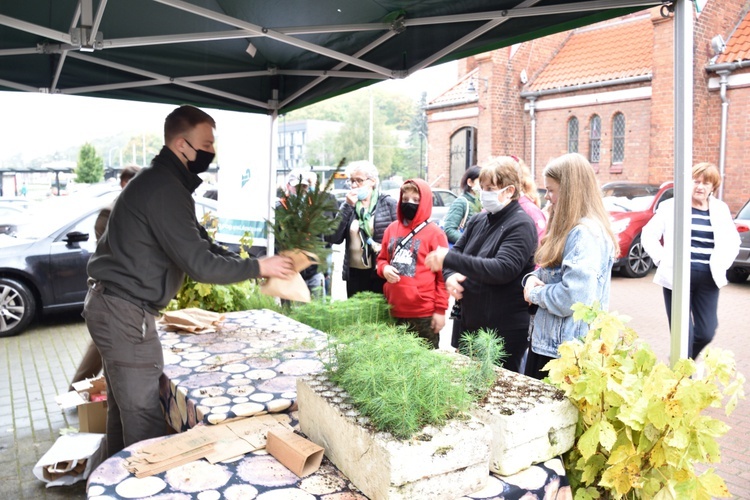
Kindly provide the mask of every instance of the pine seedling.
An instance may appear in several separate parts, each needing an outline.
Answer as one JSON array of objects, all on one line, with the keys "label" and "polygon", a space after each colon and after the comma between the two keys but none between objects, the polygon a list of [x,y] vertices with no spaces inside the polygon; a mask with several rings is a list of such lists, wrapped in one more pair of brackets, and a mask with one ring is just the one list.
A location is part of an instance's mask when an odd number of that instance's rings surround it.
[{"label": "pine seedling", "polygon": [[[333,184],[334,175],[332,174],[325,186],[321,188],[318,181],[316,189],[308,189],[296,195],[286,197],[283,203],[279,203],[274,210],[274,222],[267,221],[267,227],[274,236],[278,251],[297,249],[315,254],[320,262],[325,262],[327,256],[330,252],[322,238],[334,232],[338,224],[334,214],[338,208],[329,192]],[[339,167],[334,172],[339,172]]]},{"label": "pine seedling", "polygon": [[444,354],[429,348],[424,340],[406,332],[405,328],[378,324],[363,324],[343,331],[329,343],[330,358],[326,368],[329,379],[344,389],[349,395],[359,412],[368,418],[375,429],[390,433],[398,439],[408,439],[426,425],[442,426],[447,420],[467,411],[471,402],[471,397],[460,384],[455,384],[455,369],[451,359]]},{"label": "pine seedling", "polygon": [[492,388],[497,379],[496,366],[501,366],[503,361],[508,356],[504,349],[504,339],[496,334],[494,330],[481,329],[476,332],[466,332],[462,335],[460,352],[471,360],[474,364],[478,365],[478,369],[471,369],[465,370],[464,374],[468,392],[472,394],[477,400],[483,399]]}]

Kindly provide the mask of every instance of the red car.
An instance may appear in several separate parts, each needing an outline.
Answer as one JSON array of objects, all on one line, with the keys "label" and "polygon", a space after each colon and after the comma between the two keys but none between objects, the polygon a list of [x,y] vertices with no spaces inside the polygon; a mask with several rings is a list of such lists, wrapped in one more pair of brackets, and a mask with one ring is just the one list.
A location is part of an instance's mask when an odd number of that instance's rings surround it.
[{"label": "red car", "polygon": [[639,278],[647,275],[653,266],[652,260],[644,250],[641,241],[642,228],[651,220],[660,202],[674,197],[673,182],[669,181],[661,185],[624,182],[614,182],[605,184],[602,188],[602,192],[605,208],[609,211],[612,227],[620,242],[620,256],[614,265],[614,269],[624,276],[632,278]]}]

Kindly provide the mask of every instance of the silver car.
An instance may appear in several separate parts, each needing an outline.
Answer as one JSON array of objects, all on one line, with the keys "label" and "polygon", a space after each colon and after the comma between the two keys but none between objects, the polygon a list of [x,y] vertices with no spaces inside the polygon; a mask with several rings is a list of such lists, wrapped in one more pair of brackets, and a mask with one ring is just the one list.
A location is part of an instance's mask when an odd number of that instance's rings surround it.
[{"label": "silver car", "polygon": [[[457,199],[457,195],[451,191],[443,189],[432,188],[433,205],[430,220],[438,224],[446,215],[451,204]],[[398,200],[400,195],[400,188],[398,189],[391,189],[383,192]]]},{"label": "silver car", "polygon": [[740,250],[733,264],[727,271],[726,275],[729,282],[734,283],[741,283],[745,282],[750,274],[750,199],[738,213],[734,221],[741,239]]}]

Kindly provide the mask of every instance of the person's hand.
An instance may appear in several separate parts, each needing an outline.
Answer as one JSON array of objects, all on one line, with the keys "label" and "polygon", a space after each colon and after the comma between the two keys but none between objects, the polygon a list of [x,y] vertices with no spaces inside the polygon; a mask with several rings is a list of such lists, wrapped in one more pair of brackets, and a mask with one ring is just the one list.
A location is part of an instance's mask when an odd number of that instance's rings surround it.
[{"label": "person's hand", "polygon": [[379,254],[382,247],[382,244],[374,241],[371,244],[372,249],[374,253]]},{"label": "person's hand", "polygon": [[385,279],[386,279],[388,283],[396,283],[400,281],[400,274],[398,270],[394,267],[390,265],[386,265],[383,269],[383,275]]},{"label": "person's hand", "polygon": [[530,297],[530,293],[533,288],[540,286],[544,286],[546,284],[534,275],[527,277],[524,287],[524,298],[527,302],[527,303],[531,304]]},{"label": "person's hand", "polygon": [[358,189],[354,189],[349,191],[346,195],[346,201],[349,205],[354,206],[355,206],[357,201],[358,201]]},{"label": "person's hand", "polygon": [[445,283],[447,289],[451,296],[458,300],[462,299],[464,290],[462,283],[467,277],[459,273],[455,273],[448,278]]},{"label": "person's hand", "polygon": [[284,279],[291,278],[296,272],[294,268],[292,260],[288,257],[277,255],[272,256],[259,259],[260,276],[264,278],[276,277]]},{"label": "person's hand", "polygon": [[432,331],[437,334],[442,330],[445,325],[445,312],[441,313],[434,313],[432,317],[431,324]]},{"label": "person's hand", "polygon": [[439,247],[432,252],[428,254],[425,260],[425,264],[429,267],[432,272],[438,272],[442,270],[445,257],[449,250],[447,247]]}]

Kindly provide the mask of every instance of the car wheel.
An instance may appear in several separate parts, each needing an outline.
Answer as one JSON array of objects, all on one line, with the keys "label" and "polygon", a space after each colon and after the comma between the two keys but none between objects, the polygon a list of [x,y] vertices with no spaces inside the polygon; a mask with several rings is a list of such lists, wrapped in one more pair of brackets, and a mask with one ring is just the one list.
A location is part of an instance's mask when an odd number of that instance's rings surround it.
[{"label": "car wheel", "polygon": [[621,268],[621,274],[630,278],[640,278],[646,276],[653,266],[652,260],[642,247],[640,235],[633,240],[626,257],[626,261]]},{"label": "car wheel", "polygon": [[740,268],[730,268],[726,273],[727,280],[732,283],[744,283],[747,279],[750,272],[748,269]]},{"label": "car wheel", "polygon": [[8,337],[18,335],[25,329],[34,317],[36,307],[35,298],[28,288],[23,283],[13,280],[4,278],[0,278],[0,337]]}]

